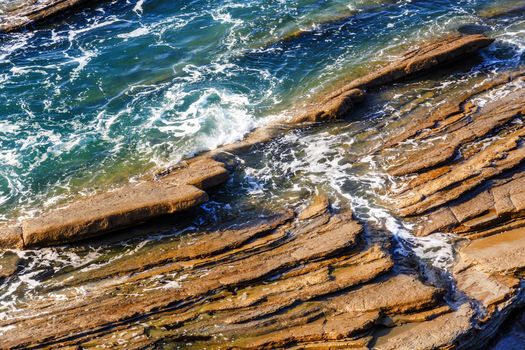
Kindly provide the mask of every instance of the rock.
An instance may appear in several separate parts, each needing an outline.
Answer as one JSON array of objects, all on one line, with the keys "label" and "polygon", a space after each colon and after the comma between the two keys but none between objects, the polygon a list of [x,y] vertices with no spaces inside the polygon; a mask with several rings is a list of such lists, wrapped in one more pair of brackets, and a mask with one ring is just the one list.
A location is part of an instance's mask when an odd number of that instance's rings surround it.
[{"label": "rock", "polygon": [[[357,290],[335,298],[329,301],[329,305],[335,309],[352,313],[356,313],[372,311],[381,311],[385,314],[402,314],[435,306],[438,303],[443,291],[429,286],[424,285],[417,279],[411,276],[403,275],[397,275],[385,281],[365,286]],[[394,294],[388,291],[396,291]]]},{"label": "rock", "polygon": [[421,73],[445,64],[453,62],[459,59],[464,58],[477,52],[481,49],[491,44],[494,40],[483,35],[478,34],[474,35],[454,35],[447,37],[438,39],[433,42],[426,43],[418,48],[403,55],[400,59],[381,69],[375,72],[365,76],[350,83],[342,89],[334,94],[334,96],[346,91],[356,88],[362,88],[367,89],[379,87],[389,83]]},{"label": "rock", "polygon": [[19,267],[20,259],[17,254],[10,251],[6,251],[0,254],[0,280],[9,277],[14,274],[15,274]]},{"label": "rock", "polygon": [[15,223],[7,223],[9,224],[0,225],[0,249],[17,248],[22,248],[24,245],[23,239],[22,230],[21,226]]},{"label": "rock", "polygon": [[391,336],[385,336],[385,341],[375,346],[377,350],[390,350],[428,349],[453,348],[453,344],[470,333],[472,329],[471,320],[475,313],[468,304],[463,304],[457,311],[440,316],[430,321],[414,324],[398,334]]},{"label": "rock", "polygon": [[19,30],[28,26],[52,17],[63,13],[68,10],[94,2],[85,0],[43,0],[37,1],[21,0],[17,2],[16,6],[5,8],[1,18],[0,31],[5,33]]},{"label": "rock", "polygon": [[480,270],[486,273],[507,275],[518,274],[525,266],[525,227],[507,231],[488,237],[481,238],[473,241],[460,250],[462,264],[470,265],[474,265]]},{"label": "rock", "polygon": [[290,211],[275,215],[246,222],[238,227],[209,232],[203,232],[199,235],[186,238],[182,238],[174,243],[170,242],[145,248],[141,254],[130,256],[126,256],[113,262],[109,267],[83,273],[75,273],[75,276],[68,278],[68,284],[73,285],[108,277],[139,272],[147,269],[148,267],[158,265],[162,263],[193,260],[200,260],[203,264],[209,256],[216,261],[223,253],[227,255],[235,252],[235,249],[246,245],[249,241],[265,235],[279,227],[283,226],[294,217]]},{"label": "rock", "polygon": [[339,95],[327,100],[312,110],[304,114],[299,115],[292,118],[291,123],[296,124],[306,122],[318,122],[337,119],[341,118],[348,114],[353,108],[354,104],[362,102],[365,97],[365,91],[356,88],[348,91],[349,92],[344,92]]},{"label": "rock", "polygon": [[2,236],[1,243],[6,247],[23,247],[46,246],[76,241],[104,234],[127,227],[132,226],[162,215],[176,213],[203,203],[209,198],[203,190],[219,184],[227,180],[229,174],[220,163],[210,159],[202,159],[182,166],[168,175],[157,181],[149,181],[128,185],[116,190],[88,197],[72,203],[63,208],[52,210],[34,218],[25,219],[19,224],[4,227],[0,229]]},{"label": "rock", "polygon": [[[449,344],[441,342],[442,330],[448,332],[459,348],[482,347],[497,331],[506,318],[523,303],[523,271],[525,267],[525,200],[525,150],[523,146],[525,102],[524,71],[501,75],[463,94],[449,104],[439,104],[426,114],[426,120],[414,120],[393,136],[377,154],[389,159],[395,153],[402,155],[392,162],[388,171],[397,181],[398,190],[391,192],[393,209],[403,216],[410,217],[416,226],[415,233],[426,236],[440,231],[461,236],[456,239],[456,259],[450,271],[454,282],[454,290],[464,296],[477,312],[463,311],[468,317],[443,315],[392,337],[376,348],[380,349],[409,348],[416,345],[425,348],[438,348]],[[439,341],[426,328],[434,323],[433,329],[438,330]],[[410,174],[410,181],[405,179]]]},{"label": "rock", "polygon": [[420,47],[405,54],[398,60],[381,69],[353,81],[329,95],[320,102],[307,107],[305,112],[297,115],[291,119],[291,123],[316,122],[345,117],[352,110],[354,105],[364,100],[365,96],[365,91],[383,86],[399,80],[409,78],[447,64],[472,55],[476,53],[481,49],[491,44],[495,40],[480,34],[462,36],[458,35],[442,38],[430,43],[425,43]]},{"label": "rock", "polygon": [[27,219],[22,224],[24,247],[40,246],[70,242],[88,238],[130,226],[161,215],[174,213],[203,203],[208,200],[206,193],[192,186],[160,186],[153,182],[132,186],[128,186],[119,190],[92,197],[73,203],[65,208],[52,211],[33,219]]},{"label": "rock", "polygon": [[320,215],[327,213],[330,204],[328,198],[324,195],[316,195],[311,202],[304,210],[300,212],[298,218],[301,220],[307,220]]},{"label": "rock", "polygon": [[[85,347],[109,346],[125,349],[144,348],[165,342],[172,345],[193,343],[196,348],[267,348],[289,346],[299,346],[307,348],[366,347],[370,339],[369,334],[383,318],[390,318],[393,325],[438,317],[443,314],[443,290],[422,283],[416,276],[395,273],[387,242],[366,243],[363,230],[347,210],[334,215],[327,211],[328,200],[318,195],[301,220],[288,211],[248,220],[241,219],[215,231],[199,232],[186,237],[182,236],[154,247],[137,249],[132,254],[84,271],[82,275],[66,275],[55,277],[54,282],[41,288],[49,288],[49,299],[28,301],[21,309],[0,322],[0,329],[7,329],[0,339],[0,347],[25,347],[44,342],[50,347],[80,346]],[[90,285],[90,292],[78,298],[66,300],[50,296],[63,290],[82,290],[81,285]]]},{"label": "rock", "polygon": [[184,164],[184,163],[161,179],[160,183],[166,183],[180,185],[192,185],[202,190],[206,190],[221,184],[227,181],[229,176],[223,163],[214,160],[210,158],[203,157],[199,158],[191,159]]},{"label": "rock", "polygon": [[[394,177],[417,173],[417,178],[409,183],[405,190],[397,194],[395,200],[399,213],[404,216],[419,215],[457,199],[468,191],[474,190],[487,181],[513,169],[520,165],[525,155],[520,139],[525,135],[525,128],[511,121],[522,116],[524,106],[522,102],[525,95],[525,89],[517,88],[504,97],[477,108],[472,107],[454,114],[444,113],[438,111],[433,114],[447,116],[432,128],[425,124],[420,125],[418,131],[413,129],[403,134],[402,138],[395,136],[395,141],[387,142],[388,147],[397,147],[401,150],[405,146],[398,146],[402,140],[414,140],[418,145],[431,138],[438,139],[429,146],[422,146],[412,151],[397,164],[388,170]],[[462,221],[486,211],[492,197],[492,194],[483,194],[484,198],[478,198],[483,204],[477,208],[486,208],[475,213],[471,211],[475,206],[466,207],[454,206],[452,210],[457,217],[453,219],[443,210],[439,214],[445,221],[443,227],[451,224],[456,219]],[[520,74],[502,79],[507,81],[508,87],[514,81],[523,79]],[[501,79],[491,88],[485,87],[480,91],[487,93],[495,89],[501,89]],[[478,149],[474,148],[484,139],[488,140],[485,147]],[[491,134],[496,130],[505,136],[497,139]],[[472,95],[460,104],[464,106],[472,102]],[[461,148],[461,157],[455,158]],[[446,106],[439,109],[450,110]]]},{"label": "rock", "polygon": [[519,1],[515,2],[511,2],[503,4],[493,4],[489,3],[480,11],[479,16],[491,19],[495,19],[505,17],[509,17],[522,15],[525,11],[525,6],[521,3]]}]

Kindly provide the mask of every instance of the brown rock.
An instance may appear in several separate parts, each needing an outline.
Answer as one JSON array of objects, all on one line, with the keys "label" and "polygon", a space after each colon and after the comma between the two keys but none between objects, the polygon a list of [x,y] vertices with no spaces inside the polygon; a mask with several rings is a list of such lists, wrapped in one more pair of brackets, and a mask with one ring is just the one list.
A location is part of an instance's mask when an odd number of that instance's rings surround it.
[{"label": "brown rock", "polygon": [[184,185],[192,185],[202,190],[206,190],[221,184],[227,181],[229,175],[225,168],[223,163],[213,160],[214,159],[203,157],[205,158],[197,158],[193,160],[189,160],[185,166],[180,167],[161,179],[162,183],[166,182],[171,184]]},{"label": "brown rock", "polygon": [[319,103],[307,107],[306,111],[295,116],[291,119],[291,123],[316,122],[342,118],[350,112],[355,104],[363,101],[365,97],[365,90],[380,87],[396,81],[429,71],[437,67],[474,54],[481,49],[491,44],[494,40],[482,35],[467,35],[465,36],[452,36],[440,39],[434,42],[424,44],[419,48],[403,55],[400,59],[377,71],[355,80],[334,92],[330,94]]},{"label": "brown rock", "polygon": [[[335,298],[329,301],[330,306],[338,310],[355,313],[374,311],[381,311],[385,314],[400,314],[428,308],[436,304],[443,291],[423,284],[417,279],[411,276],[403,275],[399,275],[382,282],[362,287],[356,291]],[[390,292],[395,290],[395,293]]]},{"label": "brown rock", "polygon": [[0,249],[13,248],[22,248],[24,245],[23,239],[22,230],[21,226],[15,223],[0,225]]},{"label": "brown rock", "polygon": [[6,226],[0,229],[2,236],[0,243],[5,247],[20,247],[47,246],[81,240],[142,223],[143,222],[162,215],[175,213],[198,205],[207,201],[208,197],[204,190],[228,180],[228,173],[221,163],[210,159],[201,159],[184,165],[157,181],[149,181],[128,185],[116,190],[92,196],[78,200],[62,208],[49,211],[37,217],[26,219],[19,225]]},{"label": "brown rock", "polygon": [[491,274],[495,273],[502,274],[513,274],[525,268],[525,228],[519,228],[492,236],[475,240],[460,250],[463,264],[474,265],[482,271]]},{"label": "brown rock", "polygon": [[457,311],[443,315],[429,321],[420,323],[412,324],[403,331],[398,334],[391,336],[386,335],[384,341],[374,347],[378,350],[399,350],[452,348],[460,339],[471,332],[472,327],[471,320],[474,313],[468,304],[463,304]]},{"label": "brown rock", "polygon": [[[380,154],[390,154],[394,150],[403,156],[388,171],[395,176],[414,175],[408,182],[402,177],[396,178],[405,185],[393,196],[393,206],[402,216],[414,216],[417,223],[416,232],[420,236],[438,232],[449,232],[470,238],[458,240],[456,260],[451,270],[456,292],[463,294],[478,311],[474,314],[467,305],[456,311],[419,324],[395,327],[391,335],[380,338],[376,347],[380,349],[445,348],[456,346],[466,348],[481,347],[495,333],[506,317],[521,304],[523,291],[522,277],[525,266],[525,178],[523,138],[525,134],[523,119],[525,110],[523,80],[523,71],[502,76],[465,94],[448,106],[437,107],[430,115],[430,122],[413,123],[401,134],[397,133],[387,144],[390,150],[381,149]],[[480,104],[474,97],[482,93],[490,96]],[[501,91],[506,91],[499,98],[492,98]],[[404,316],[391,318],[399,322]]]},{"label": "brown rock", "polygon": [[367,89],[382,86],[400,79],[432,69],[440,65],[446,64],[468,56],[491,44],[494,40],[483,35],[475,34],[477,35],[452,36],[436,40],[435,42],[427,43],[416,49],[405,54],[397,61],[375,72],[365,76],[352,82],[333,95],[334,96],[355,88]]},{"label": "brown rock", "polygon": [[311,202],[304,210],[300,212],[298,218],[301,220],[307,220],[320,215],[325,214],[328,210],[330,204],[328,198],[324,195],[316,195]]},{"label": "brown rock", "polygon": [[203,203],[208,199],[206,193],[192,186],[160,186],[155,183],[144,183],[134,186],[129,186],[114,192],[110,192],[73,203],[65,208],[56,210],[32,219],[25,220],[22,224],[24,243],[26,247],[56,244],[84,239],[143,222],[148,219],[162,215],[174,213]]},{"label": "brown rock", "polygon": [[64,12],[88,3],[93,3],[86,0],[43,0],[39,1],[21,0],[17,2],[17,6],[8,7],[0,24],[0,32],[10,32],[18,30],[51,17],[55,16]]},{"label": "brown rock", "polygon": [[352,89],[326,101],[323,104],[313,108],[309,108],[312,110],[304,114],[299,115],[292,118],[291,123],[296,124],[306,122],[318,122],[338,119],[343,117],[349,113],[353,108],[355,104],[363,101],[365,97],[364,91],[357,89]]},{"label": "brown rock", "polygon": [[15,274],[19,267],[20,259],[17,254],[9,251],[6,251],[0,254],[0,280]]}]

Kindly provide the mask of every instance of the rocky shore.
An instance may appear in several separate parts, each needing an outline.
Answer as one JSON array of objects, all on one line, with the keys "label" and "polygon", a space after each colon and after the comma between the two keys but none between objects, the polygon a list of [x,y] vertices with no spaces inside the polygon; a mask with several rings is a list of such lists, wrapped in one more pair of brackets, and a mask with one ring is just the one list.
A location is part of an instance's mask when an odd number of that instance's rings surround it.
[{"label": "rocky shore", "polygon": [[[128,349],[159,348],[231,349],[256,348],[338,349],[469,349],[482,347],[491,340],[507,318],[523,305],[523,273],[525,266],[525,192],[523,170],[524,149],[525,71],[509,71],[457,94],[434,96],[439,103],[421,104],[407,112],[382,143],[369,156],[386,165],[392,185],[385,189],[385,206],[413,227],[414,235],[427,238],[442,232],[450,235],[456,255],[448,269],[438,271],[413,257],[406,257],[412,268],[404,268],[395,253],[395,239],[385,232],[376,232],[357,219],[349,206],[331,207],[329,198],[321,194],[312,197],[307,207],[294,211],[298,203],[251,218],[242,217],[168,240],[152,247],[139,247],[132,253],[91,268],[59,275],[39,288],[50,297],[26,303],[0,322],[0,348],[40,347],[77,349],[106,347]],[[26,248],[68,243],[95,237],[103,237],[145,222],[151,224],[164,214],[192,215],[188,210],[208,201],[210,189],[224,184],[235,170],[228,160],[233,153],[240,157],[277,134],[323,121],[346,118],[376,90],[388,88],[392,83],[419,79],[423,74],[467,60],[494,41],[482,35],[454,36],[433,41],[405,54],[396,62],[347,84],[316,102],[297,109],[297,114],[286,122],[255,131],[243,141],[200,155],[150,180],[88,198],[0,228],[2,248]],[[17,258],[4,255],[0,277],[16,273]],[[51,298],[57,291],[72,298]],[[81,289],[82,298],[74,298]]]},{"label": "rocky shore", "polygon": [[[99,235],[141,223],[148,219],[190,208],[203,203],[208,199],[203,191],[225,182],[228,177],[225,164],[221,163],[222,155],[244,151],[250,147],[269,140],[276,136],[278,126],[270,126],[255,131],[244,140],[234,144],[224,146],[216,150],[189,160],[178,168],[169,170],[156,181],[147,181],[99,195],[83,199],[64,208],[43,213],[40,217],[25,219],[21,222],[0,226],[0,247],[14,248],[51,245],[79,240]],[[302,127],[307,122],[316,122],[342,118],[350,113],[354,105],[363,101],[366,97],[366,91],[427,72],[439,66],[446,65],[475,54],[478,50],[491,44],[494,40],[482,35],[452,36],[425,45],[404,55],[397,61],[378,71],[363,77],[330,94],[319,103],[311,104],[301,108],[302,111],[285,123],[290,127]]]},{"label": "rocky shore", "polygon": [[15,0],[4,5],[0,4],[0,33],[6,33],[18,30],[54,17],[65,12],[84,5],[92,4],[96,1],[80,0],[34,0],[30,1],[26,0]]}]

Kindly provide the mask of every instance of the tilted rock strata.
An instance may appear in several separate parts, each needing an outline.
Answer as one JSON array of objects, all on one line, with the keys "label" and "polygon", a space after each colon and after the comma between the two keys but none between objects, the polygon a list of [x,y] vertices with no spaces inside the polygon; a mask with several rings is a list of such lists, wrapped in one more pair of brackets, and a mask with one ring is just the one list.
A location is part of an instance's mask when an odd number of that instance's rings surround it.
[{"label": "tilted rock strata", "polygon": [[16,6],[10,6],[5,9],[4,13],[0,13],[0,31],[5,33],[15,31],[74,8],[96,2],[98,0],[41,0],[37,1],[21,0],[16,3]]},{"label": "tilted rock strata", "polygon": [[[266,141],[274,137],[278,129],[267,128],[257,130],[241,142],[223,146],[217,150],[189,160],[180,167],[165,172],[161,180],[133,185],[77,201],[64,208],[47,212],[35,218],[24,220],[20,223],[0,226],[0,248],[45,246],[81,240],[137,224],[157,216],[174,213],[201,204],[207,200],[207,195],[203,191],[224,182],[228,176],[223,164],[210,158],[221,158],[221,153],[237,152],[245,150],[255,144]],[[482,35],[470,35],[449,37],[426,45],[404,55],[401,59],[378,71],[356,80],[333,94],[319,105],[314,106],[304,115],[294,118],[294,123],[338,118],[348,113],[354,104],[364,100],[364,89],[376,87],[432,69],[436,67],[470,55],[494,41]]]},{"label": "tilted rock strata", "polygon": [[428,112],[426,119],[413,121],[387,143],[377,155],[397,153],[403,155],[392,163],[389,172],[397,178],[400,189],[392,193],[392,206],[403,216],[410,217],[416,224],[415,233],[424,236],[439,232],[445,232],[457,235],[457,258],[451,272],[457,291],[465,295],[477,307],[473,323],[480,329],[477,346],[481,345],[491,337],[509,314],[523,304],[523,273],[525,265],[525,175],[523,139],[525,135],[525,126],[523,119],[525,112],[525,72],[517,72],[497,77]]},{"label": "tilted rock strata", "polygon": [[[518,267],[509,263],[499,262],[498,268],[491,268],[480,247],[465,248],[464,256],[453,271],[459,290],[484,308],[484,314],[468,301],[452,308],[443,301],[444,290],[423,283],[417,276],[404,274],[395,269],[388,240],[370,239],[348,211],[332,214],[326,199],[319,195],[312,205],[298,215],[288,211],[247,221],[210,232],[201,232],[151,247],[146,247],[96,268],[55,277],[42,287],[50,299],[30,300],[0,323],[0,347],[48,346],[54,348],[73,346],[88,347],[99,346],[128,349],[167,345],[199,348],[350,348],[415,349],[466,347],[483,343],[475,334],[478,328],[495,321],[499,325],[519,293]],[[158,215],[184,209],[206,199],[203,190],[227,180],[227,173],[222,164],[205,155],[191,160],[180,168],[172,169],[156,182],[150,182],[141,189],[125,188],[110,200],[101,195],[47,214],[21,225],[8,227],[12,241],[39,245],[51,236],[53,243],[84,238],[125,227]],[[519,152],[503,159],[495,156],[498,152],[513,152],[520,147],[519,127],[511,123],[519,106],[507,101],[504,108],[484,106],[480,110],[461,101],[455,107],[458,113],[442,112],[442,120],[451,116],[449,133],[471,122],[472,117],[454,124],[465,110],[487,116],[483,123],[470,127],[468,135],[458,134],[469,142],[494,130],[505,130],[507,137],[494,139],[494,147],[472,147],[463,153],[469,162],[460,166],[457,174],[448,174],[448,182],[476,179],[464,192],[475,188],[486,178],[499,176],[515,167]],[[444,40],[444,46],[430,46],[408,55],[401,62],[355,82],[359,89],[351,84],[329,98],[314,114],[322,119],[338,117],[348,112],[363,95],[363,89],[372,88],[418,73],[471,54],[492,41],[480,35]],[[437,200],[429,206],[424,195],[412,194],[410,188],[396,197],[407,216],[438,209],[442,204]],[[414,171],[421,174],[411,184],[429,195],[432,190],[447,191],[450,187],[425,183],[451,169],[435,170],[436,165],[426,163]],[[495,167],[501,171],[472,172],[477,163]],[[391,334],[376,339],[379,328],[395,327]],[[424,131],[404,133],[406,139],[424,137]],[[73,296],[66,301],[51,296],[57,292]],[[403,176],[403,164],[396,164],[391,170]],[[248,143],[239,143],[223,149],[243,149]],[[390,147],[402,146],[404,139],[390,141]],[[80,209],[90,215],[77,218],[73,214]],[[520,78],[513,75],[498,85],[503,85]],[[84,294],[78,294],[86,284],[90,289]],[[472,171],[468,178],[461,178],[464,171]],[[447,123],[433,123],[438,129]],[[104,208],[103,215],[93,208]],[[513,204],[514,191],[508,197]]]},{"label": "tilted rock strata", "polygon": [[0,227],[0,246],[5,248],[43,246],[75,241],[103,234],[143,222],[162,215],[175,213],[198,205],[207,201],[208,197],[204,190],[222,183],[228,179],[228,173],[222,163],[209,159],[203,159],[183,166],[157,181],[149,181],[128,185],[116,190],[88,197],[74,202],[63,208],[49,211],[34,218],[25,219],[21,223]]},{"label": "tilted rock strata", "polygon": [[479,50],[491,44],[494,40],[483,35],[478,34],[461,36],[457,35],[444,38],[422,45],[418,48],[405,54],[399,59],[387,66],[353,81],[329,95],[320,102],[306,108],[306,112],[292,118],[292,123],[313,122],[342,118],[350,112],[355,104],[363,101],[367,90],[384,86],[396,81],[424,73],[436,68],[476,54]]},{"label": "tilted rock strata", "polygon": [[[458,225],[494,209],[499,217],[512,212],[519,212],[522,207],[520,193],[520,166],[525,154],[521,141],[525,133],[522,119],[525,112],[525,73],[517,73],[496,79],[492,83],[488,83],[466,95],[463,100],[443,105],[432,111],[427,119],[420,122],[416,121],[406,129],[387,143],[385,147],[393,147],[402,153],[404,157],[390,167],[389,172],[395,176],[417,174],[415,178],[406,183],[403,190],[393,194],[396,208],[402,216],[412,216],[432,212],[428,224],[436,226],[435,217],[441,215],[447,220],[455,220]],[[464,194],[475,189],[483,199],[475,205],[469,205],[474,199],[453,202]],[[488,103],[483,102],[483,95],[499,93],[504,97],[493,99]],[[428,233],[439,228],[429,229],[422,229]],[[444,204],[448,205],[442,209],[435,210]],[[492,188],[483,189],[483,184]],[[454,226],[451,222],[447,228]]]},{"label": "tilted rock strata", "polygon": [[[441,319],[452,311],[442,303],[443,290],[422,283],[416,276],[394,273],[387,241],[366,244],[363,230],[348,211],[331,215],[322,199],[317,201],[301,215],[286,212],[256,219],[213,232],[204,232],[182,237],[150,250],[145,247],[128,256],[80,274],[62,277],[62,288],[55,283],[43,286],[50,293],[73,290],[89,280],[90,292],[68,301],[54,298],[30,301],[17,312],[0,323],[0,329],[7,329],[0,339],[0,348],[43,345],[53,348],[72,346],[109,346],[113,348],[131,349],[172,344],[197,348],[271,348],[287,346],[322,348],[333,346],[367,347],[378,324],[388,321],[389,325]],[[458,334],[443,332],[443,336],[431,343],[437,346],[450,343]]]}]

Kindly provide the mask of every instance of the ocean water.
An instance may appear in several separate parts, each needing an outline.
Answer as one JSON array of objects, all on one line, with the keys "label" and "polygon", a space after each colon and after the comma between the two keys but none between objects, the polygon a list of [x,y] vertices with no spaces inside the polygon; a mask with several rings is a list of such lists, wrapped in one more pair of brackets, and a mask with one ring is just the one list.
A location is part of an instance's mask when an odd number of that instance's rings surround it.
[{"label": "ocean water", "polygon": [[[246,212],[260,210],[261,202],[276,210],[291,204],[303,205],[314,192],[328,193],[335,207],[351,205],[362,223],[397,237],[396,251],[400,258],[413,254],[433,268],[445,272],[454,256],[446,234],[417,239],[411,235],[409,226],[384,209],[385,189],[393,185],[380,161],[370,155],[413,103],[432,104],[434,94],[465,89],[493,74],[525,65],[525,22],[523,12],[505,13],[507,9],[522,5],[522,1],[370,0],[274,0],[218,1],[119,0],[99,3],[67,17],[17,33],[0,36],[0,220],[8,220],[30,215],[75,198],[139,179],[199,152],[238,140],[254,128],[294,114],[303,102],[314,99],[343,82],[389,61],[421,41],[455,32],[485,32],[498,41],[482,52],[481,59],[472,66],[443,77],[438,74],[413,82],[397,85],[368,99],[366,103],[345,121],[290,132],[236,160],[240,164],[228,184],[212,192],[212,201],[201,207],[201,214],[192,226],[162,230],[152,227],[150,234],[125,240],[92,242],[81,245],[12,252],[22,257],[22,270],[0,283],[0,319],[8,319],[23,311],[25,300],[51,301],[87,294],[94,285],[60,289],[61,282],[76,273],[93,270],[206,224],[224,221]],[[0,1],[0,10],[11,2]]]}]

